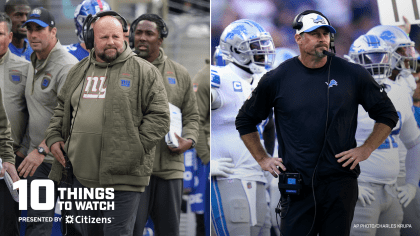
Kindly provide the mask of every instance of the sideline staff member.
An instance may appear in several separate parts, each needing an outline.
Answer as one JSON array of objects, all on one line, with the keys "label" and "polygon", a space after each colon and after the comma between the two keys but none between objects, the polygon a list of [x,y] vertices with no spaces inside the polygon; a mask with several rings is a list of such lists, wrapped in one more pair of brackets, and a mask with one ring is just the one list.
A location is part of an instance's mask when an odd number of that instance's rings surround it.
[{"label": "sideline staff member", "polygon": [[[25,97],[29,114],[28,127],[30,140],[28,154],[23,160],[17,169],[20,175],[27,179],[27,185],[29,190],[33,180],[42,179],[47,179],[51,169],[51,165],[54,158],[45,144],[44,133],[48,126],[54,109],[57,104],[57,96],[67,77],[67,73],[72,66],[77,63],[77,59],[65,50],[56,36],[57,30],[53,15],[46,8],[34,8],[29,15],[28,19],[23,25],[27,30],[27,36],[31,46],[34,51],[31,55],[31,62],[34,69],[33,73],[27,79],[25,90]],[[53,222],[27,222],[26,227],[26,236],[35,235],[47,235],[51,234]],[[54,209],[48,210],[35,210],[30,203],[31,196],[29,193],[28,198],[28,217],[54,217]],[[46,202],[46,190],[41,188],[39,194],[40,202]],[[54,184],[54,194],[57,194],[57,186]]]},{"label": "sideline staff member", "polygon": [[28,14],[31,10],[30,5],[27,0],[10,0],[6,1],[5,8],[5,12],[10,18],[12,22],[12,29],[13,35],[12,42],[10,42],[9,47],[10,51],[20,57],[22,57],[29,61],[31,61],[30,57],[33,51],[31,47],[27,38],[27,29],[21,26],[27,21]]},{"label": "sideline staff member", "polygon": [[[296,16],[293,26],[296,31],[295,39],[301,54],[284,62],[278,68],[267,73],[239,112],[236,121],[237,128],[245,144],[262,168],[275,176],[280,173],[277,166],[287,173],[299,173],[303,181],[300,195],[287,195],[282,189],[281,206],[281,234],[286,235],[318,235],[349,235],[355,205],[358,198],[357,178],[360,173],[359,162],[366,160],[375,149],[384,141],[398,120],[398,116],[392,103],[384,91],[363,67],[333,56],[327,56],[322,52],[331,48],[330,35],[336,31],[322,13],[315,11],[306,11]],[[260,144],[256,124],[267,117],[273,106],[274,108],[280,159],[270,158]],[[376,122],[372,133],[362,146],[356,148],[355,134],[357,123],[357,112],[360,103]]]},{"label": "sideline staff member", "polygon": [[164,79],[162,80],[166,90],[169,102],[182,110],[182,134],[177,134],[179,145],[176,149],[168,146],[163,137],[157,145],[153,167],[153,172],[150,180],[150,184],[147,186],[140,202],[134,231],[134,235],[143,235],[143,229],[149,215],[150,215],[154,223],[157,235],[167,235],[174,236],[179,235],[179,230],[182,196],[184,169],[184,157],[183,153],[187,150],[194,147],[198,139],[199,119],[199,115],[195,96],[191,79],[186,68],[170,59],[165,54],[163,48],[160,47],[164,39],[168,34],[168,30],[165,23],[162,18],[155,14],[143,14],[136,19],[132,24],[130,34],[130,45],[135,47],[138,56],[146,60],[155,66],[159,71]]},{"label": "sideline staff member", "polygon": [[[7,14],[0,12],[0,87],[3,92],[2,95],[3,103],[6,113],[4,117],[9,119],[11,128],[11,133],[13,141],[13,147],[16,154],[21,151],[25,153],[28,147],[22,144],[23,138],[25,133],[28,116],[25,97],[25,87],[27,78],[32,72],[32,67],[30,62],[12,53],[8,46],[12,40],[13,34],[11,31],[12,27],[12,22]],[[19,204],[14,201],[10,193],[4,180],[0,178],[0,206],[0,215],[8,217],[1,217],[0,222],[0,231],[2,235],[15,236],[19,236],[19,224],[18,219],[19,215]],[[14,159],[2,164],[9,170],[9,173],[13,173],[10,169],[11,167],[16,175],[14,179],[19,179],[16,173],[15,167],[9,166],[11,161],[15,162],[15,166],[19,166],[20,162]],[[5,160],[8,156],[0,152]]]},{"label": "sideline staff member", "polygon": [[[85,41],[87,49],[91,49],[90,55],[79,62],[69,71],[68,78],[58,97],[58,103],[46,133],[46,143],[56,158],[49,176],[52,180],[60,182],[65,161],[61,148],[65,150],[72,165],[74,173],[73,188],[114,188],[115,210],[79,210],[78,214],[84,216],[95,216],[112,217],[112,222],[104,224],[104,235],[132,235],[141,193],[149,183],[155,150],[155,146],[169,130],[169,110],[167,96],[158,70],[152,65],[136,56],[124,41],[123,30],[119,15],[112,11],[105,11],[96,14],[93,18],[88,20]],[[88,235],[94,224],[84,223],[82,227],[82,235]]]}]

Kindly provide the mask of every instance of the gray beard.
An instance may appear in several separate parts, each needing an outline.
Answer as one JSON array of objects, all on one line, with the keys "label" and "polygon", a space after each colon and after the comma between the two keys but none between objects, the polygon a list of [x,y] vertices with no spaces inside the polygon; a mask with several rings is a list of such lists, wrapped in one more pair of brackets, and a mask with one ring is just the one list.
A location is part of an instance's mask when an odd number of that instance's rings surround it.
[{"label": "gray beard", "polygon": [[320,58],[322,58],[326,56],[327,55],[323,54],[323,52],[320,52],[316,50],[315,51],[315,55]]}]

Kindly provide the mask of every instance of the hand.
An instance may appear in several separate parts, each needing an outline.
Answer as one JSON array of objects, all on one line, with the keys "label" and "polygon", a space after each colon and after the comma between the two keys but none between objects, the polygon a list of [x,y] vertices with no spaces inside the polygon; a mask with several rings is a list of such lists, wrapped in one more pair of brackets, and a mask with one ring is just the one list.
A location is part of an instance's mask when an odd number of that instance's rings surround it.
[{"label": "hand", "polygon": [[375,199],[373,195],[375,191],[370,188],[365,186],[358,185],[359,193],[358,198],[360,201],[363,207],[367,206],[366,205],[367,202],[369,206],[370,205],[372,201],[376,200]]},{"label": "hand", "polygon": [[62,141],[57,141],[59,142],[55,142],[51,147],[51,152],[58,162],[62,164],[62,165],[64,168],[66,164],[65,161],[64,155],[62,151],[63,149],[64,151],[64,142]]},{"label": "hand", "polygon": [[173,148],[168,146],[169,150],[170,148],[171,153],[180,154],[184,153],[187,150],[192,146],[192,140],[188,139],[183,139],[185,138],[180,137],[175,133],[174,133],[176,138],[178,139],[178,146],[177,148]]},{"label": "hand", "polygon": [[358,163],[365,160],[370,156],[371,152],[367,148],[362,145],[362,146],[351,149],[347,151],[342,152],[334,156],[337,158],[341,158],[336,161],[339,163],[343,162],[343,161],[347,160],[342,166],[342,167],[346,167],[347,166],[351,163],[353,163],[350,168],[350,170],[352,170],[356,167]]},{"label": "hand", "polygon": [[262,169],[266,171],[268,171],[276,178],[279,176],[280,172],[281,171],[277,168],[279,167],[284,171],[286,171],[286,167],[284,166],[282,162],[282,158],[266,157],[258,161],[258,162]]},{"label": "hand", "polygon": [[37,149],[35,149],[30,153],[28,155],[19,166],[17,170],[18,171],[20,176],[24,175],[23,176],[25,179],[28,175],[33,176],[37,168],[43,161],[45,157],[45,156],[39,153]]},{"label": "hand", "polygon": [[6,162],[4,162],[2,163],[3,167],[0,173],[0,177],[4,177],[6,171],[8,172],[13,181],[14,182],[19,181],[17,180],[21,180],[20,179],[17,173],[15,166],[13,164]]},{"label": "hand", "polygon": [[406,184],[406,185],[399,187],[397,187],[397,191],[399,191],[399,194],[396,196],[400,199],[400,203],[406,208],[409,204],[414,198],[416,193],[417,187],[411,184]]},{"label": "hand", "polygon": [[409,34],[411,30],[411,25],[407,18],[404,16],[403,15],[404,25],[397,26],[400,28],[407,34]]},{"label": "hand", "polygon": [[232,158],[220,158],[222,159],[214,160],[212,159],[210,162],[210,170],[211,176],[220,176],[228,178],[229,174],[233,174],[233,171],[229,168],[233,168],[234,166]]}]

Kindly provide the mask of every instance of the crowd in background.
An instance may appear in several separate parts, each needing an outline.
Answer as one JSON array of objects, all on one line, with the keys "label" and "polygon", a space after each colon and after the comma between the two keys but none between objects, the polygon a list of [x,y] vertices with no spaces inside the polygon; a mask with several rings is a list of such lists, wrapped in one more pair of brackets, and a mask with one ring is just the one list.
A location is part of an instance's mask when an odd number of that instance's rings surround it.
[{"label": "crowd in background", "polygon": [[[294,39],[295,31],[292,27],[293,20],[296,15],[305,10],[311,9],[320,11],[329,19],[332,25],[337,31],[335,37],[337,54],[340,56],[346,55],[353,41],[373,27],[380,24],[377,0],[336,0],[332,5],[330,0],[287,0],[283,1],[269,0],[251,0],[246,2],[239,0],[221,0],[211,2],[211,48],[213,56],[214,49],[219,43],[220,36],[224,28],[232,22],[239,19],[248,19],[256,21],[264,27],[272,36],[276,47],[285,47],[297,51],[297,46]],[[420,32],[420,28],[416,25],[412,25],[410,34],[410,38],[416,43],[417,52],[420,44],[418,35]]]}]

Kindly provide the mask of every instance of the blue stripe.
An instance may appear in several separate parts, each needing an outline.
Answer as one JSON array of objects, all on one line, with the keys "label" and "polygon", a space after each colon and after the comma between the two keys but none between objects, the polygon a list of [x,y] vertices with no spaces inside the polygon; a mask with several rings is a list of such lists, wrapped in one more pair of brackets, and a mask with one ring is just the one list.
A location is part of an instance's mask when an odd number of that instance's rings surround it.
[{"label": "blue stripe", "polygon": [[378,48],[379,45],[380,47],[380,42],[376,36],[374,35],[366,35],[366,38],[368,42],[368,45],[374,48]]},{"label": "blue stripe", "polygon": [[212,188],[211,195],[211,204],[212,210],[211,208],[212,218],[213,224],[216,232],[215,232],[217,236],[229,236],[229,233],[227,228],[226,221],[223,210],[222,201],[221,197],[216,178],[212,176],[211,181]]}]

